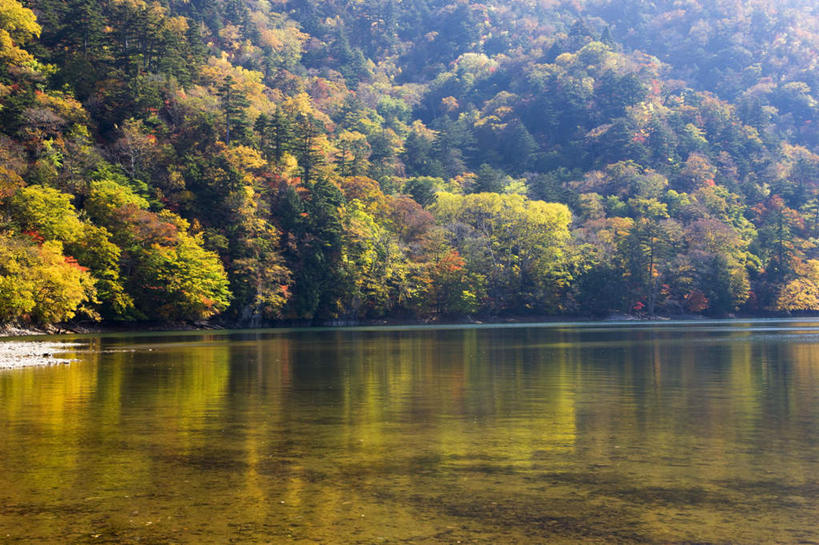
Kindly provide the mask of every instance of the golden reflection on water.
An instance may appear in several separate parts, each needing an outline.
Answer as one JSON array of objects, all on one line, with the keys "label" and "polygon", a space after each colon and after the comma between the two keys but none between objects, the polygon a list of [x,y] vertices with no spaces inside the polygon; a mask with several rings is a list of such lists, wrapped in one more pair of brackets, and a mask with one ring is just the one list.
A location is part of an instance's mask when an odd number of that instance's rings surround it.
[{"label": "golden reflection on water", "polygon": [[0,543],[749,543],[819,543],[819,446],[819,348],[816,325],[787,322],[781,330],[767,322],[706,325],[349,330],[82,337],[71,366],[0,372]]}]

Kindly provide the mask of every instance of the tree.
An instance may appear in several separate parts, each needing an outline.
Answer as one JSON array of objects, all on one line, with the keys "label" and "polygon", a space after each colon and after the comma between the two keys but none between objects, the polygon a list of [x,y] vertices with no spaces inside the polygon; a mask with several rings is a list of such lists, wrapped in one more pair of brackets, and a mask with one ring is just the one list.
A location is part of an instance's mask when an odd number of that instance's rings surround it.
[{"label": "tree", "polygon": [[434,202],[436,193],[444,187],[444,180],[440,178],[436,178],[425,176],[409,178],[405,183],[403,190],[413,198],[417,202],[423,206],[428,206]]},{"label": "tree", "polygon": [[224,269],[216,254],[203,249],[201,237],[193,237],[180,229],[173,245],[153,244],[137,249],[137,267],[131,279],[131,285],[137,307],[144,316],[174,321],[183,320],[193,321],[206,319],[226,309],[232,296]]},{"label": "tree", "polygon": [[630,312],[631,289],[628,271],[630,255],[628,251],[635,222],[632,218],[622,217],[605,218],[601,209],[599,214],[588,218],[573,234],[572,263],[576,279],[573,286],[573,297],[579,311],[597,316],[604,316],[612,312]]},{"label": "tree", "polygon": [[343,215],[344,231],[342,266],[345,272],[345,291],[343,295],[343,313],[353,317],[382,316],[403,302],[407,270],[406,259],[398,244],[396,237],[376,222],[372,215],[367,212],[363,203],[356,199],[347,204]]},{"label": "tree", "polygon": [[151,172],[156,165],[159,155],[156,137],[149,132],[143,122],[131,118],[123,122],[121,130],[121,136],[115,145],[115,149],[118,153],[130,177],[135,180],[150,181]]},{"label": "tree", "polygon": [[55,240],[63,242],[73,242],[82,236],[83,225],[74,207],[71,203],[72,196],[52,188],[35,185],[31,185],[19,189],[9,200],[8,207],[13,218],[22,231],[34,232],[48,240]]},{"label": "tree", "polygon": [[134,304],[132,296],[127,292],[122,276],[120,265],[122,250],[110,240],[112,236],[107,229],[88,223],[84,223],[82,233],[78,239],[64,246],[69,255],[74,256],[80,265],[88,268],[94,279],[98,303],[94,308],[103,319],[126,320],[134,318]]},{"label": "tree", "polygon": [[681,226],[669,218],[666,205],[653,199],[634,198],[628,202],[636,219],[632,230],[626,244],[628,255],[628,270],[635,297],[640,304],[644,306],[650,317],[655,314],[664,279],[670,267],[677,244],[681,237]]},{"label": "tree", "polygon": [[404,163],[408,175],[413,176],[433,176],[444,175],[441,171],[440,165],[434,162],[433,151],[436,136],[434,131],[432,131],[423,125],[420,121],[416,121],[412,126],[410,132],[407,136],[404,143],[404,151],[400,157]]},{"label": "tree", "polygon": [[[748,299],[750,288],[746,264],[747,258],[747,243],[740,238],[734,228],[728,224],[713,218],[697,219],[685,227],[685,241],[687,246],[686,259],[693,270],[690,274],[692,281],[691,285],[686,287],[687,295],[697,293],[701,294],[707,304],[701,311],[711,315],[723,316],[736,311]],[[671,278],[671,284],[676,283],[679,279]],[[690,296],[687,305],[691,306]]]},{"label": "tree", "polygon": [[326,158],[320,147],[321,141],[319,129],[314,119],[309,114],[300,114],[297,120],[296,129],[296,141],[294,149],[295,155],[302,170],[302,182],[307,185],[314,181],[316,171],[326,164]]},{"label": "tree", "polygon": [[232,133],[234,138],[242,138],[247,129],[247,119],[245,110],[249,105],[247,97],[235,84],[233,76],[227,75],[218,90],[218,94],[221,100],[222,109],[225,119],[225,142],[228,146],[231,143]]},{"label": "tree", "polygon": [[20,321],[46,325],[71,319],[79,312],[85,310],[93,314],[84,304],[95,302],[94,282],[89,272],[70,257],[63,255],[62,243],[55,241],[38,242],[27,236],[0,233],[0,323]]},{"label": "tree", "polygon": [[340,209],[345,199],[339,188],[323,177],[319,177],[299,194],[293,185],[281,183],[273,204],[274,215],[282,232],[282,251],[288,268],[292,273],[294,291],[288,302],[286,314],[292,318],[305,319],[325,319],[337,317],[341,309],[340,304],[346,287],[342,262],[344,227]]},{"label": "tree", "polygon": [[189,223],[169,211],[155,213],[148,210],[148,203],[128,188],[111,181],[92,182],[86,208],[93,219],[105,226],[111,233],[113,241],[122,249],[121,265],[123,278],[129,295],[133,297],[135,311],[133,317],[145,319],[158,318],[168,320],[199,320],[208,318],[226,309],[232,297],[226,272],[216,253],[204,249],[202,236],[188,234]]},{"label": "tree", "polygon": [[531,201],[520,195],[500,195],[492,193],[481,193],[463,196],[442,192],[431,209],[437,220],[449,230],[452,244],[464,258],[469,269],[486,276],[489,306],[492,311],[546,312],[560,310],[562,293],[568,282],[565,251],[569,236],[570,211],[562,204]]},{"label": "tree", "polygon": [[295,134],[293,124],[289,118],[278,106],[270,117],[263,114],[258,117],[255,126],[256,130],[260,135],[260,140],[261,148],[268,160],[273,160],[276,164],[281,163],[284,153],[291,151]]},{"label": "tree", "polygon": [[45,67],[38,62],[34,56],[21,47],[32,39],[40,36],[41,28],[37,23],[33,12],[14,0],[0,0],[0,90],[0,133],[15,135],[26,125],[25,114],[35,101],[36,96],[34,85],[43,79]]},{"label": "tree", "polygon": [[780,289],[776,301],[776,310],[789,312],[812,311],[819,311],[819,260],[809,260],[799,269],[800,276],[787,283]]},{"label": "tree", "polygon": [[796,231],[802,228],[803,222],[799,214],[786,206],[783,199],[777,195],[772,195],[769,199],[753,208],[758,229],[758,237],[755,243],[759,253],[763,258],[766,265],[766,276],[769,281],[775,284],[780,284],[793,270],[793,261],[798,255],[798,250],[795,239]]},{"label": "tree", "polygon": [[493,168],[484,162],[478,170],[477,177],[471,191],[475,193],[491,192],[500,193],[506,184],[506,176],[504,172]]},{"label": "tree", "polygon": [[270,225],[265,222],[258,221],[251,238],[243,239],[243,256],[231,262],[231,275],[237,319],[242,324],[250,326],[259,326],[265,321],[273,320],[281,317],[291,295],[292,276],[278,248],[278,232]]},{"label": "tree", "polygon": [[15,72],[30,73],[36,69],[36,62],[34,57],[27,51],[22,48],[30,39],[40,37],[41,27],[37,23],[34,13],[15,0],[0,0],[0,78],[4,79],[15,76]]},{"label": "tree", "polygon": [[336,158],[336,163],[338,172],[342,177],[351,176],[359,176],[365,174],[369,167],[369,158],[372,151],[365,135],[355,131],[343,131],[338,137],[337,143],[338,151]]},{"label": "tree", "polygon": [[108,63],[102,61],[106,44],[106,18],[103,12],[103,8],[97,0],[73,0],[68,3],[66,12],[60,21],[59,15],[63,11],[54,6],[47,10],[41,5],[40,10],[48,17],[53,19],[46,24],[45,42],[54,45],[55,52],[62,65],[59,76],[60,80],[71,82],[73,88],[79,97],[85,99],[93,92],[96,80]]},{"label": "tree", "polygon": [[467,268],[466,262],[458,251],[445,242],[443,231],[437,231],[429,240],[430,259],[425,264],[423,277],[418,282],[419,288],[415,305],[421,313],[437,317],[469,315],[479,311],[486,297],[486,280],[483,274],[472,272]]},{"label": "tree", "polygon": [[631,73],[620,76],[611,70],[607,70],[598,80],[595,92],[595,100],[600,110],[598,114],[604,119],[612,119],[625,116],[627,108],[644,100],[647,94],[644,86],[637,74]]}]

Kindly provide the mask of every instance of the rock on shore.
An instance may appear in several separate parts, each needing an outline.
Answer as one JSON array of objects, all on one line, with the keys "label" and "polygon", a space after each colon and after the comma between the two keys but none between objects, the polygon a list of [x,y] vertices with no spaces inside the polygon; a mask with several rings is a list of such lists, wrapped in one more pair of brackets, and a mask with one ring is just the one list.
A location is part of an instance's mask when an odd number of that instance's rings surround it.
[{"label": "rock on shore", "polygon": [[0,342],[0,369],[13,369],[30,366],[56,365],[67,364],[73,360],[63,355],[75,345],[64,343],[38,342],[34,341],[27,342],[10,341],[8,342]]}]

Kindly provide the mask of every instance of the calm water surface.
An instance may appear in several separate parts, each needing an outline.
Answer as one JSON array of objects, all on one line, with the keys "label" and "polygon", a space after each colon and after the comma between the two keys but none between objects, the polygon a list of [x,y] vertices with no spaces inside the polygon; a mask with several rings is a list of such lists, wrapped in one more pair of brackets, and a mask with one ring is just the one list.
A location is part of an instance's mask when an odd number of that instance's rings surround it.
[{"label": "calm water surface", "polygon": [[819,321],[754,321],[643,324],[552,324],[540,326],[257,331],[70,337],[72,365],[0,372],[0,543],[165,543],[480,544],[508,543],[819,544]]}]

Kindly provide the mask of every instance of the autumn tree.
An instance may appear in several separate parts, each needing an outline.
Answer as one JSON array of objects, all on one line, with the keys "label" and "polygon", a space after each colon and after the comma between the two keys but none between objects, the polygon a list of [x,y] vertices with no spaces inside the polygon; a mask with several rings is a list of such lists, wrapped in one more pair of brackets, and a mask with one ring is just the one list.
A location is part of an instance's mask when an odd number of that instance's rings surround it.
[{"label": "autumn tree", "polygon": [[542,312],[561,308],[561,291],[568,281],[565,265],[565,245],[569,236],[570,213],[566,205],[536,201],[531,201],[520,195],[503,195],[484,193],[462,196],[441,192],[431,209],[437,220],[452,232],[453,245],[464,258],[470,269],[485,274],[490,308],[496,311],[509,310],[523,312],[535,310]]},{"label": "autumn tree", "polygon": [[13,235],[0,232],[0,323],[21,321],[44,325],[71,319],[79,312],[87,311],[93,316],[90,304],[95,302],[94,280],[87,269],[80,266],[74,259],[64,255],[62,244],[56,241],[41,242],[29,235]]}]

